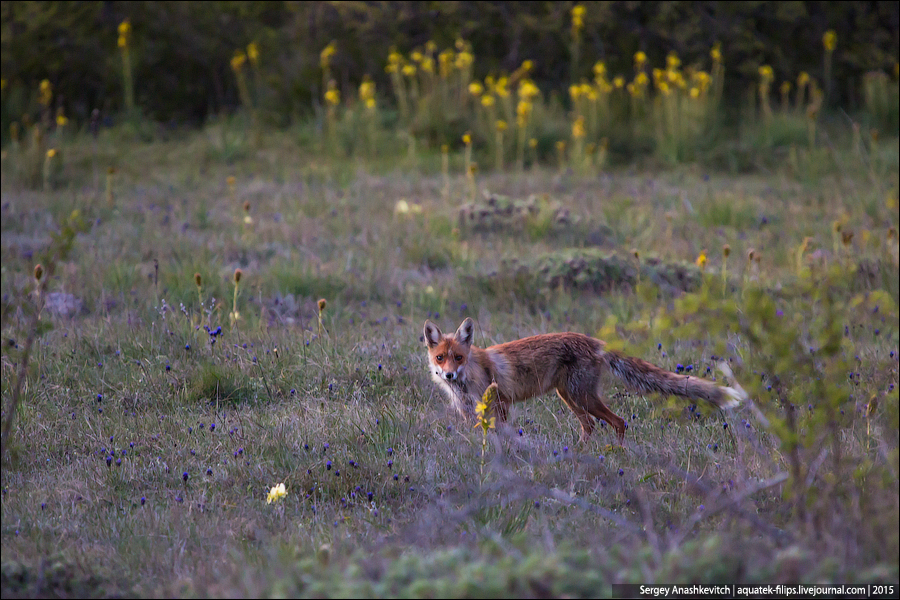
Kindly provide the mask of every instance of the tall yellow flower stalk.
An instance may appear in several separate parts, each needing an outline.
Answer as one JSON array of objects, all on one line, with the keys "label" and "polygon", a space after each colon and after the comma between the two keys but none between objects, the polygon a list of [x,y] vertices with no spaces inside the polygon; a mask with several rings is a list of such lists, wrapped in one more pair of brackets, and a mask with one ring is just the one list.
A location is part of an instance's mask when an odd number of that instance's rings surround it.
[{"label": "tall yellow flower stalk", "polygon": [[781,97],[781,112],[786,115],[789,111],[790,105],[790,93],[792,86],[791,81],[785,80],[780,86],[779,90]]},{"label": "tall yellow flower stalk", "polygon": [[510,79],[505,76],[500,76],[495,82],[492,89],[493,93],[500,101],[503,112],[502,119],[508,122],[514,121],[515,116],[513,104],[513,98],[510,89]]},{"label": "tall yellow flower stalk", "polygon": [[824,77],[826,93],[830,94],[832,85],[832,79],[831,75],[832,65],[832,57],[837,45],[837,35],[835,31],[829,28],[823,35],[822,41],[825,52],[824,59]]},{"label": "tall yellow flower stalk", "polygon": [[584,153],[584,139],[586,134],[585,125],[585,118],[579,114],[572,124],[572,149],[570,158],[570,162],[580,169],[583,165]]},{"label": "tall yellow flower stalk", "polygon": [[[242,104],[250,117],[254,143],[259,142],[259,130],[254,105],[244,71],[248,56],[241,50],[236,50],[231,60],[231,67],[235,75]],[[259,52],[254,47],[254,52]]]},{"label": "tall yellow flower stalk", "polygon": [[474,55],[470,43],[462,39],[458,39],[456,42],[457,53],[454,61],[454,65],[459,77],[456,96],[460,113],[464,114],[468,101],[468,85],[472,78],[472,66],[474,62]]},{"label": "tall yellow flower stalk", "polygon": [[374,158],[376,154],[377,113],[377,104],[375,96],[375,84],[368,75],[365,75],[359,89],[359,98],[364,110],[366,123],[370,158]]},{"label": "tall yellow flower stalk", "polygon": [[331,151],[335,151],[337,143],[336,132],[337,115],[336,117],[337,108],[340,103],[340,92],[335,81],[333,79],[328,82],[327,90],[324,95],[326,110],[327,139]]},{"label": "tall yellow flower stalk", "polygon": [[769,97],[770,88],[771,84],[774,79],[774,75],[772,67],[768,65],[763,65],[758,68],[759,78],[758,91],[767,140],[768,141],[771,134],[770,130],[772,118],[772,112]]},{"label": "tall yellow flower stalk", "polygon": [[490,429],[494,429],[496,425],[496,416],[486,416],[493,411],[494,407],[499,401],[499,390],[497,382],[492,382],[485,391],[480,402],[476,406],[475,412],[477,421],[474,427],[481,427],[482,431],[481,471],[482,481],[484,477],[485,458],[487,443],[487,435]]},{"label": "tall yellow flower stalk", "polygon": [[259,101],[260,85],[260,80],[261,76],[259,67],[260,57],[259,47],[254,41],[247,45],[246,54],[250,63],[253,74],[253,92],[251,98],[252,103],[250,107],[252,130],[253,128],[253,139],[254,145],[258,146],[261,140],[261,133],[257,107]]},{"label": "tall yellow flower stalk", "polygon": [[469,189],[470,201],[474,202],[476,195],[476,190],[474,174],[475,170],[474,164],[471,160],[472,154],[472,140],[470,132],[466,132],[462,137],[463,142],[465,146],[464,159],[464,163]]},{"label": "tall yellow flower stalk", "polygon": [[522,79],[518,86],[517,94],[519,99],[516,109],[517,156],[517,167],[520,172],[524,169],[524,162],[525,146],[528,135],[528,128],[533,109],[533,101],[541,94],[536,85],[530,79]]},{"label": "tall yellow flower stalk", "polygon": [[231,326],[234,327],[240,318],[240,314],[237,306],[240,284],[243,273],[241,269],[237,268],[234,273],[233,278],[234,287],[233,304],[233,309],[230,315]]},{"label": "tall yellow flower stalk", "polygon": [[43,186],[45,191],[49,191],[53,186],[53,176],[55,165],[59,160],[59,153],[55,148],[51,148],[46,152],[43,167]]},{"label": "tall yellow flower stalk", "polygon": [[[496,115],[496,99],[493,93],[492,87],[490,87],[492,93],[485,93],[480,97],[481,110],[476,120],[480,131],[489,131],[492,125],[497,120]],[[492,86],[492,83],[488,83],[492,78],[486,78],[486,85]]]},{"label": "tall yellow flower stalk", "polygon": [[578,4],[573,7],[571,11],[571,22],[572,42],[571,51],[572,55],[571,74],[571,79],[574,83],[578,75],[580,52],[581,35],[584,28],[584,18],[586,10],[584,5]]},{"label": "tall yellow flower stalk", "polygon": [[724,74],[725,70],[721,48],[721,43],[715,43],[710,51],[710,55],[713,64],[711,74],[711,88],[713,92],[709,110],[711,115],[715,113],[720,105],[722,98],[724,86]]},{"label": "tall yellow flower stalk", "polygon": [[401,119],[405,125],[409,122],[409,108],[406,95],[405,84],[401,70],[405,60],[401,54],[394,49],[392,49],[388,56],[388,63],[385,70],[390,76],[395,95],[399,106]]},{"label": "tall yellow flower stalk", "polygon": [[328,89],[328,83],[332,80],[331,71],[331,67],[332,58],[336,53],[336,43],[332,40],[320,53],[320,65],[322,72],[322,88],[323,92]]},{"label": "tall yellow flower stalk", "polygon": [[801,111],[805,105],[807,89],[810,83],[810,77],[808,73],[802,70],[797,77],[796,84],[795,107],[795,111]]},{"label": "tall yellow flower stalk", "polygon": [[123,68],[124,99],[126,108],[130,113],[134,108],[134,95],[133,80],[130,53],[130,44],[132,29],[129,21],[127,19],[118,25],[118,46],[121,52]]},{"label": "tall yellow flower stalk", "polygon": [[326,299],[322,298],[318,300],[317,305],[318,311],[317,315],[318,319],[318,335],[320,338],[324,330],[325,331],[323,323],[323,316],[327,303]]},{"label": "tall yellow flower stalk", "polygon": [[497,120],[495,126],[495,167],[498,172],[503,171],[504,145],[504,133],[508,127],[506,121],[502,120]]},{"label": "tall yellow flower stalk", "polygon": [[50,130],[50,125],[51,106],[53,95],[53,87],[51,83],[48,79],[45,79],[40,82],[39,89],[38,100],[41,107],[41,118],[44,130]]}]

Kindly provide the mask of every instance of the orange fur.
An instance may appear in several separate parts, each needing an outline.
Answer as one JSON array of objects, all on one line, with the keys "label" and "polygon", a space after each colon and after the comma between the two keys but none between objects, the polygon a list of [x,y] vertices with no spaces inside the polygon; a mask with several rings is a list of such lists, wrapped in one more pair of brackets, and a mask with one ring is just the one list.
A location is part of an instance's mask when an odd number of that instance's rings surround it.
[{"label": "orange fur", "polygon": [[500,420],[505,420],[510,405],[554,390],[579,420],[582,428],[581,440],[586,441],[595,428],[595,418],[605,421],[615,429],[619,440],[623,440],[627,426],[624,420],[612,412],[605,404],[600,390],[601,376],[608,373],[620,379],[628,388],[641,393],[653,392],[690,398],[701,398],[721,408],[731,408],[747,397],[739,386],[723,387],[696,377],[671,373],[643,360],[607,350],[603,341],[578,333],[555,333],[532,336],[483,349],[473,346],[474,324],[471,318],[466,318],[454,334],[445,334],[431,321],[425,321],[424,334],[432,377],[448,395],[456,408],[467,417],[474,416],[474,407],[492,381],[498,383],[499,399],[496,414]]}]

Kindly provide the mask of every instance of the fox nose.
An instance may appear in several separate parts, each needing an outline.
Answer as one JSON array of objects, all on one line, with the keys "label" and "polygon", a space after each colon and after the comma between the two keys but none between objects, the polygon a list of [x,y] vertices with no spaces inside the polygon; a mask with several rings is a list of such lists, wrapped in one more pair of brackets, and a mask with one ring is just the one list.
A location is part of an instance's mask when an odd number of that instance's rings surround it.
[{"label": "fox nose", "polygon": [[456,377],[456,373],[452,371],[448,372],[444,372],[444,376],[446,380],[451,381],[455,379]]}]

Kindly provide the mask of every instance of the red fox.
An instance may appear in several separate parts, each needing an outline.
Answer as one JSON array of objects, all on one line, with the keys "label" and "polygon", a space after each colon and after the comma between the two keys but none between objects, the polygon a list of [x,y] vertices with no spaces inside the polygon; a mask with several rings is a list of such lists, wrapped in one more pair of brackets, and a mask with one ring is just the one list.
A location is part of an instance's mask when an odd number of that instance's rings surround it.
[{"label": "red fox", "polygon": [[[474,321],[467,317],[453,335],[445,334],[428,319],[424,325],[424,336],[431,373],[435,381],[443,388],[458,411],[468,418],[474,416],[474,408],[492,381],[498,383],[499,401],[495,414],[501,422],[506,419],[510,404],[523,401],[554,390],[578,419],[582,427],[581,442],[587,441],[595,427],[594,417],[607,422],[615,429],[620,443],[624,440],[627,424],[605,405],[599,388],[601,375],[609,373],[620,379],[631,390],[641,393],[653,392],[690,398],[701,398],[723,409],[734,407],[747,398],[746,392],[735,383],[735,387],[723,387],[696,377],[671,373],[643,360],[607,350],[603,341],[581,334],[572,332],[537,335],[481,349],[473,346]],[[730,375],[727,364],[721,363],[720,368]]]}]

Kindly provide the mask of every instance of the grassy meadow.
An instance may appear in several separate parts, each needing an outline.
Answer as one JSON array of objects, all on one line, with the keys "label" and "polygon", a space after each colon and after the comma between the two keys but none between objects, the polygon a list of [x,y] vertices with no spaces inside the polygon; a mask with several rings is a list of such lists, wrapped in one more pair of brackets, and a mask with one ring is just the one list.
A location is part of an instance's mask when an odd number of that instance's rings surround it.
[{"label": "grassy meadow", "polygon": [[[751,114],[735,138],[710,138],[722,99],[712,75],[677,75],[695,83],[645,97],[597,74],[596,88],[570,91],[573,115],[520,87],[504,124],[462,76],[427,93],[402,78],[402,58],[393,57],[396,110],[362,87],[355,106],[328,90],[315,118],[279,129],[253,108],[255,90],[241,89],[246,110],[195,130],[169,129],[131,115],[113,126],[79,130],[60,120],[46,138],[23,131],[2,152],[2,597],[56,596],[581,597],[611,595],[611,583],[833,583],[898,582],[898,148],[896,130],[821,114],[794,90],[782,106],[766,73],[764,101],[728,114]],[[628,421],[625,445],[601,425],[588,443],[574,417],[554,395],[515,406],[507,423],[485,430],[463,421],[433,384],[425,368],[422,328],[426,318],[452,332],[467,315],[476,320],[479,347],[545,332],[578,331],[676,372],[722,380],[721,360],[753,399],[729,413],[681,399],[631,393],[609,381],[610,408]],[[449,113],[448,105],[468,107],[471,127],[451,121],[415,130]],[[616,129],[616,110],[633,119]],[[247,57],[231,65],[240,79]]]}]

